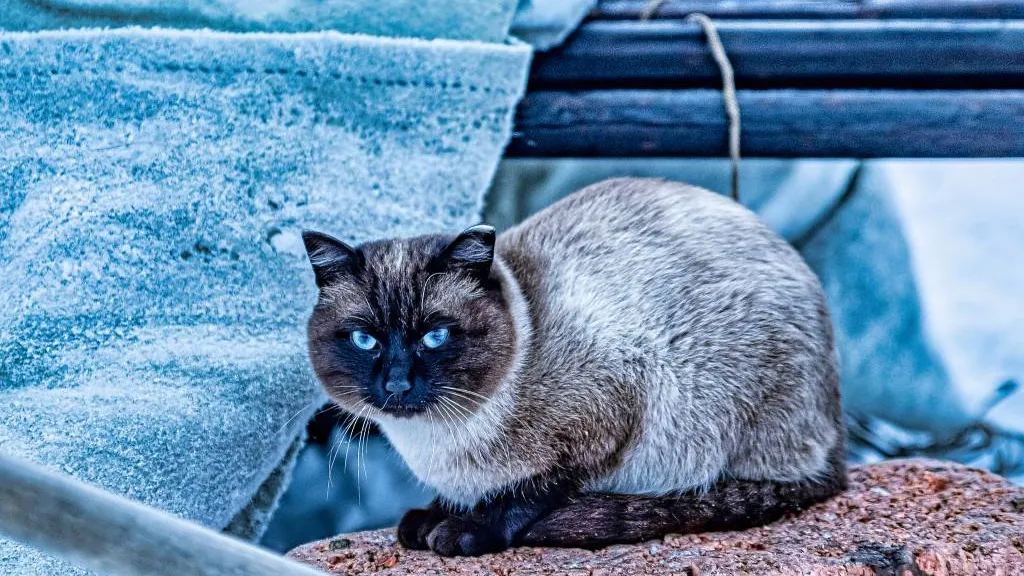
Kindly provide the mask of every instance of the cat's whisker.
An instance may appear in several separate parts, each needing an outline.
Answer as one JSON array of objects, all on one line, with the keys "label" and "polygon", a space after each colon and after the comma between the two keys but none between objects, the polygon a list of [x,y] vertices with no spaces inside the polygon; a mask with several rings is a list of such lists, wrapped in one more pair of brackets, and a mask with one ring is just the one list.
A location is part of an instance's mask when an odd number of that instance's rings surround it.
[{"label": "cat's whisker", "polygon": [[[460,409],[460,411],[465,413],[471,417],[475,415],[476,411],[482,408],[482,405],[473,402],[469,399],[468,399],[454,395],[447,399]],[[463,404],[469,404],[467,406]]]},{"label": "cat's whisker", "polygon": [[350,420],[341,433],[341,438],[339,438],[338,448],[335,452],[332,460],[330,461],[329,470],[333,468],[333,463],[334,461],[340,453],[340,445],[343,441],[345,445],[346,454],[343,465],[343,472],[347,470],[348,451],[352,440],[352,432],[356,423],[358,422],[358,416],[352,413],[349,413]]},{"label": "cat's whisker", "polygon": [[[346,446],[345,470],[347,470],[347,463],[348,447],[351,442],[351,431],[358,419],[358,418],[350,414],[352,418],[343,431],[340,436],[341,436],[335,443],[328,455],[328,483],[327,487],[329,496],[333,474],[333,464],[339,453],[342,442],[345,442]],[[331,453],[333,451],[333,457]]]},{"label": "cat's whisker", "polygon": [[370,303],[366,295],[364,293],[362,296],[367,311],[375,318],[370,318],[365,320],[370,320],[366,324],[371,326],[376,324],[375,319],[376,321],[375,315],[376,317],[375,309]]},{"label": "cat's whisker", "polygon": [[452,420],[454,424],[464,424],[460,414],[454,410],[453,406],[455,405],[450,399],[443,397],[438,397],[439,405],[443,406],[446,411],[452,416]]},{"label": "cat's whisker", "polygon": [[366,432],[366,419],[363,418],[358,441],[357,446],[356,479],[357,491],[357,501],[361,506],[361,490],[362,482],[360,478],[361,463],[362,465],[362,471],[365,472],[365,444],[367,435]]},{"label": "cat's whisker", "polygon": [[482,406],[483,404],[481,401],[470,396],[462,394],[460,391],[453,389],[442,388],[448,395],[456,397],[468,401],[473,402],[475,406]]},{"label": "cat's whisker", "polygon": [[476,429],[476,424],[473,418],[474,414],[471,410],[447,398],[445,400],[461,417],[464,426],[470,433],[475,435]]},{"label": "cat's whisker", "polygon": [[[482,409],[486,406],[484,403],[472,397],[464,395],[461,391],[447,387],[442,387],[442,390],[449,396],[453,398],[469,404],[472,409]],[[455,404],[471,415],[475,412],[464,406],[459,402],[455,402]]]},{"label": "cat's whisker", "polygon": [[391,393],[385,400],[381,408],[382,411],[386,411],[386,408],[388,403],[391,399],[395,397],[396,393]]},{"label": "cat's whisker", "polygon": [[[467,408],[451,401],[446,401],[453,409],[457,409],[463,413],[462,420],[466,430],[472,438],[478,436],[477,426],[481,423],[474,418],[474,413]],[[514,469],[512,455],[510,448],[510,440],[506,437],[499,437],[497,444],[497,448],[505,453],[505,457],[504,461],[499,463],[507,472],[509,476],[514,476]],[[467,442],[466,446],[471,446]]]},{"label": "cat's whisker", "polygon": [[453,421],[454,429],[463,445],[461,446],[467,447],[471,445],[464,434],[464,430],[466,427],[466,421],[453,407],[457,406],[455,403],[448,399],[443,397],[438,397],[445,404],[452,415]]},{"label": "cat's whisker", "polygon": [[476,397],[484,401],[488,401],[492,398],[477,392],[471,390],[453,387],[451,386],[440,386],[440,388],[449,391],[453,391],[465,394]]},{"label": "cat's whisker", "polygon": [[429,423],[431,451],[430,458],[424,481],[426,483],[431,476],[431,472],[435,463],[436,444],[436,440],[434,436],[434,422],[431,407],[428,406],[426,413]]},{"label": "cat's whisker", "polygon": [[363,415],[366,410],[368,405],[364,405],[350,423],[346,430],[346,434],[349,439],[346,445],[346,448],[344,462],[344,468],[347,472],[348,468],[349,449],[350,450],[352,441],[355,440],[354,434],[356,425],[361,422]]},{"label": "cat's whisker", "polygon": [[423,309],[425,308],[425,301],[424,299],[427,292],[427,288],[429,284],[433,278],[442,276],[444,274],[440,272],[432,272],[423,283],[422,291],[421,289],[420,294],[420,308]]},{"label": "cat's whisker", "polygon": [[[451,438],[453,447],[458,446],[451,424],[449,417],[443,415],[441,419]],[[440,404],[435,405],[441,410],[443,410],[443,406]],[[447,410],[444,411],[447,413]]]},{"label": "cat's whisker", "polygon": [[340,451],[340,445],[343,439],[339,437],[331,443],[327,454],[328,466],[328,472],[326,488],[325,498],[329,500],[333,477],[333,461],[336,450]]},{"label": "cat's whisker", "polygon": [[301,408],[283,424],[280,427],[275,434],[275,436],[280,436],[291,422],[295,420],[298,416],[313,406],[317,402],[321,400],[315,398],[306,404]]},{"label": "cat's whisker", "polygon": [[[353,418],[347,427],[345,433],[346,438],[345,451],[345,455],[343,461],[343,466],[342,470],[346,475],[349,471],[348,461],[352,443],[357,440],[356,431],[356,427],[361,421],[363,410],[362,408]],[[357,490],[359,488],[357,482]]]}]

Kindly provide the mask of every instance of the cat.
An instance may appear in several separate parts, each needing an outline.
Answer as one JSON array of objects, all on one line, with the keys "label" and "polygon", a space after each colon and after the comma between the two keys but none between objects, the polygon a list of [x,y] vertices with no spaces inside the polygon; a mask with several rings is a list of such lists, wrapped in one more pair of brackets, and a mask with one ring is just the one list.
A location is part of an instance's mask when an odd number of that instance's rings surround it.
[{"label": "cat", "polygon": [[846,487],[845,442],[833,332],[822,288],[799,254],[741,205],[707,190],[662,180],[623,178],[604,181],[576,192],[498,236],[489,226],[474,226],[455,236],[442,234],[368,242],[355,248],[317,231],[302,235],[320,294],[308,324],[310,362],[326,391],[343,409],[375,421],[418,478],[439,494],[427,509],[408,511],[396,531],[402,545],[448,556],[489,554],[516,545],[597,547],[653,539],[671,533],[744,528],[767,523],[836,494]]}]

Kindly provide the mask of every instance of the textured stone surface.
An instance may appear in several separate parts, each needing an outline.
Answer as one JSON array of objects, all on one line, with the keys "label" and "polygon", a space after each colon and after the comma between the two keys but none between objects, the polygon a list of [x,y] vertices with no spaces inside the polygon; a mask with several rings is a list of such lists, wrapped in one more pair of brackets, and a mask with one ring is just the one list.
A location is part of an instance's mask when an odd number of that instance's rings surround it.
[{"label": "textured stone surface", "polygon": [[926,460],[903,460],[861,467],[851,471],[851,489],[842,496],[769,526],[738,532],[671,535],[662,540],[631,546],[616,546],[595,552],[570,549],[517,548],[501,554],[467,559],[447,559],[425,552],[403,550],[396,542],[391,529],[346,535],[306,545],[290,552],[290,556],[336,574],[398,574],[522,575],[561,574],[587,576],[622,574],[681,574],[705,576],[744,573],[773,574],[937,576],[977,574],[1024,575],[1024,490],[997,476],[951,463]]}]

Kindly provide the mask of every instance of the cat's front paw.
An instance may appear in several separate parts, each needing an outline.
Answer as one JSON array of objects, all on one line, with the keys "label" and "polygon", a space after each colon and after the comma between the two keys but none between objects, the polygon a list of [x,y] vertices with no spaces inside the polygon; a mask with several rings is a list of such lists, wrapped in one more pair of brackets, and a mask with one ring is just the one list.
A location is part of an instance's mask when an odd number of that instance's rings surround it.
[{"label": "cat's front paw", "polygon": [[430,549],[442,556],[478,556],[484,554],[500,552],[508,548],[510,543],[503,535],[496,530],[484,524],[469,519],[452,516],[440,523],[428,534],[427,541]]},{"label": "cat's front paw", "polygon": [[439,509],[432,507],[427,509],[412,509],[404,514],[397,527],[397,538],[401,545],[409,549],[428,550],[427,537],[438,524],[445,519],[445,515]]}]

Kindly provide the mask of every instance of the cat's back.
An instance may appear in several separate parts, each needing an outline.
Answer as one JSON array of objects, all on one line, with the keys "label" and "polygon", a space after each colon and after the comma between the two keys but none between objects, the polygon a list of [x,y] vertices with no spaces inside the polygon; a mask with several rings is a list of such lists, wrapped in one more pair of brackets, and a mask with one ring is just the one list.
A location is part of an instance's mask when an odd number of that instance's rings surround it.
[{"label": "cat's back", "polygon": [[[616,469],[588,487],[603,491],[656,494],[708,484],[724,473],[740,478],[787,480],[818,473],[838,440],[838,383],[831,326],[822,287],[797,252],[739,204],[708,191],[676,183],[647,179],[614,179],[588,187],[555,204],[499,237],[498,250],[513,272],[528,303],[536,337],[529,382],[530,413],[548,412],[551,422],[579,412],[589,422],[617,422],[633,432]],[[604,413],[613,405],[619,411],[613,418]]]},{"label": "cat's back", "polygon": [[613,334],[619,326],[634,334],[639,324],[655,330],[688,313],[710,312],[743,293],[746,305],[755,305],[765,299],[781,301],[764,305],[780,305],[823,301],[817,281],[797,253],[745,208],[723,196],[693,186],[656,179],[620,178],[597,183],[570,195],[500,236],[497,250],[510,265],[532,305],[553,312],[559,311],[607,324]]}]

